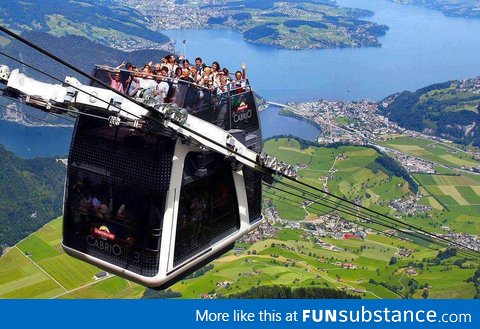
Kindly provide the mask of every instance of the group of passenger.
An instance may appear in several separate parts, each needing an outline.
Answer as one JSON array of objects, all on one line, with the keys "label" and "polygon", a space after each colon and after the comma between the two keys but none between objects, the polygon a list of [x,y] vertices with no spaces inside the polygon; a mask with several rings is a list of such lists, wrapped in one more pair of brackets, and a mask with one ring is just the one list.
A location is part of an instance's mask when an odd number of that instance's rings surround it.
[{"label": "group of passenger", "polygon": [[149,89],[153,91],[153,95],[167,102],[167,96],[170,88],[169,79],[186,81],[209,89],[211,93],[218,94],[231,90],[238,90],[245,87],[246,73],[246,68],[245,64],[241,64],[242,70],[237,70],[232,77],[228,68],[222,68],[219,62],[215,61],[208,67],[199,56],[192,64],[188,59],[183,56],[176,57],[171,54],[162,58],[161,63],[156,63],[150,62],[146,64],[141,68],[133,66],[132,63],[123,63],[115,68],[113,74],[108,72],[111,87],[118,91],[134,97],[140,91]]}]

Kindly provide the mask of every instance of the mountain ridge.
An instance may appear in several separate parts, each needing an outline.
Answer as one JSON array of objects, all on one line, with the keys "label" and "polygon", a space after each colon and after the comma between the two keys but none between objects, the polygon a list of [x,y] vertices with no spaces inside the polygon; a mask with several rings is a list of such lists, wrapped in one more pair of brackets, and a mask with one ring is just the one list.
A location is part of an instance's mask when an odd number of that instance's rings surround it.
[{"label": "mountain ridge", "polygon": [[383,115],[405,128],[433,135],[466,145],[480,146],[480,77],[470,79],[454,80],[433,84],[419,89],[413,92],[405,91],[391,95],[381,101],[379,109]]}]

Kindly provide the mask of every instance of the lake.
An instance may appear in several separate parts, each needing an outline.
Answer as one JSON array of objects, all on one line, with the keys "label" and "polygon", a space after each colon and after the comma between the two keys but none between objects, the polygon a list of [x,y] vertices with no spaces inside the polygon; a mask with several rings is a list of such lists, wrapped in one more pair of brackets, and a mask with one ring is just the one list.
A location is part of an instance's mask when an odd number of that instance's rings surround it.
[{"label": "lake", "polygon": [[60,156],[64,156],[68,155],[68,149],[70,144],[73,128],[47,127],[29,127],[6,121],[0,119],[0,144],[5,145],[6,149],[13,152],[18,156],[25,158]]},{"label": "lake", "polygon": [[[227,30],[170,30],[161,32],[176,40],[186,40],[187,56],[191,60],[200,55],[208,65],[217,60],[232,71],[239,68],[241,63],[246,63],[248,76],[258,93],[268,100],[282,103],[290,101],[306,101],[322,99],[356,100],[368,98],[378,100],[398,91],[413,90],[438,82],[480,75],[480,61],[478,57],[480,50],[480,19],[467,19],[446,17],[440,12],[413,6],[400,5],[382,0],[339,0],[341,5],[372,10],[376,15],[367,19],[390,26],[386,36],[380,38],[382,48],[355,48],[316,50],[287,50],[247,43],[238,32]],[[177,42],[177,53],[183,53],[183,42]]]},{"label": "lake", "polygon": [[[180,30],[162,31],[175,40],[186,40],[187,56],[191,60],[200,55],[208,65],[217,60],[232,71],[240,67],[240,63],[246,63],[248,76],[257,92],[267,100],[282,103],[291,101],[298,102],[322,99],[357,100],[365,98],[379,100],[397,91],[414,90],[434,83],[480,75],[480,37],[480,19],[470,19],[446,17],[440,12],[419,7],[401,5],[381,0],[339,0],[338,3],[344,6],[368,9],[376,14],[368,20],[387,25],[391,28],[384,37],[380,38],[383,47],[373,48],[311,50],[284,50],[245,42],[240,33],[228,30]],[[42,128],[29,134],[24,128],[9,127],[9,132],[3,132],[5,124],[0,121],[0,142],[16,153],[25,157],[40,155],[64,154],[68,152],[69,134],[58,130],[52,135],[42,132],[53,128]],[[318,129],[302,121],[279,116],[278,109],[271,107],[260,114],[265,137],[281,134],[291,134],[313,140],[318,134]],[[177,42],[177,52],[183,54],[183,43]]]}]

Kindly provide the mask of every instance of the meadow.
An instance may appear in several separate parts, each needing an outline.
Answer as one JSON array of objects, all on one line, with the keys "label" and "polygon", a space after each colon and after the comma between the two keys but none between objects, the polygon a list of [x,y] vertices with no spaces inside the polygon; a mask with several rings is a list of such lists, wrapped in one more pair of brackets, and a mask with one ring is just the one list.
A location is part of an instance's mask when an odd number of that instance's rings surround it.
[{"label": "meadow", "polygon": [[[312,199],[305,194],[296,198],[289,194],[293,190],[283,187],[285,192],[274,189],[265,189],[264,196],[283,218],[301,223],[301,228],[289,228],[285,223],[274,238],[243,246],[247,248],[241,255],[232,253],[213,262],[214,268],[200,277],[179,282],[172,288],[189,298],[197,298],[203,294],[228,296],[248,289],[257,285],[284,284],[295,287],[314,286],[342,289],[365,298],[421,298],[426,290],[430,298],[472,298],[477,293],[474,285],[465,281],[478,269],[478,259],[471,260],[466,267],[453,264],[462,257],[455,257],[435,263],[439,247],[417,239],[403,240],[373,231],[364,239],[335,239],[329,236],[318,238],[306,229],[305,223],[332,211],[317,204],[307,205],[302,202]],[[316,187],[325,189],[387,214],[401,216],[406,220],[420,227],[439,232],[442,221],[459,230],[474,233],[479,232],[478,221],[473,218],[480,188],[475,177],[467,175],[458,176],[444,175],[414,175],[424,196],[418,202],[432,206],[431,212],[410,216],[406,216],[388,206],[388,201],[413,196],[408,183],[401,178],[390,175],[374,162],[380,153],[369,147],[343,146],[336,148],[323,148],[309,147],[303,150],[295,139],[278,139],[268,141],[265,145],[265,152],[300,167],[298,178]],[[418,153],[430,144],[422,142],[411,142],[410,148]],[[317,241],[328,243],[338,248],[334,250],[321,248]],[[353,264],[355,269],[341,266],[345,263]],[[447,201],[451,209],[445,209],[442,204]],[[408,250],[407,254],[400,254],[399,250]],[[392,257],[396,257],[396,262],[391,264]]]},{"label": "meadow", "polygon": [[0,298],[135,298],[142,297],[145,288],[115,276],[110,275],[103,279],[96,279],[95,275],[102,270],[64,254],[61,245],[62,223],[60,218],[51,222],[10,249],[0,259]]}]

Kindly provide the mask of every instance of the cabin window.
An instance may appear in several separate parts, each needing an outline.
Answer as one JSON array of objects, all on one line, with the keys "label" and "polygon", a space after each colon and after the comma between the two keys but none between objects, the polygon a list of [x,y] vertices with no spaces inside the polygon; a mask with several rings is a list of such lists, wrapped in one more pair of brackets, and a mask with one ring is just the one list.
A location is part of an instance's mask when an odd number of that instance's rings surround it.
[{"label": "cabin window", "polygon": [[179,206],[176,231],[174,265],[175,266],[201,252],[209,249],[212,245],[237,231],[240,227],[238,204],[230,163],[226,161],[222,157],[212,153],[205,154],[192,152],[186,157]]},{"label": "cabin window", "polygon": [[159,253],[163,222],[164,206],[170,181],[171,163],[175,142],[168,139],[161,139],[122,127],[109,127],[106,122],[89,118],[79,118],[69,157],[66,202],[65,200],[64,241],[66,246],[142,275],[153,276],[158,273]]}]

